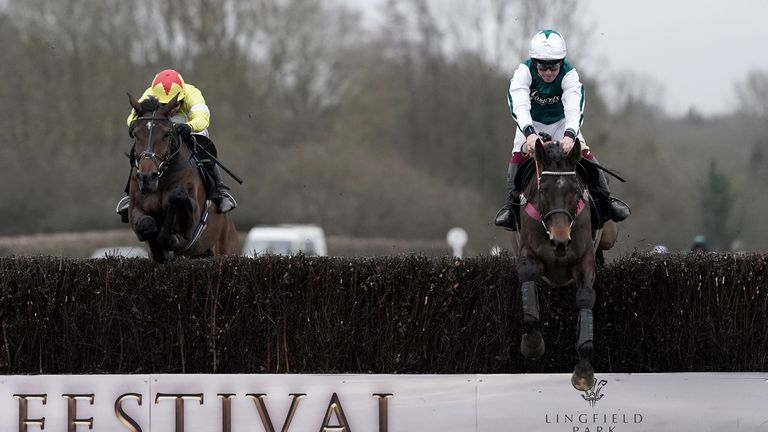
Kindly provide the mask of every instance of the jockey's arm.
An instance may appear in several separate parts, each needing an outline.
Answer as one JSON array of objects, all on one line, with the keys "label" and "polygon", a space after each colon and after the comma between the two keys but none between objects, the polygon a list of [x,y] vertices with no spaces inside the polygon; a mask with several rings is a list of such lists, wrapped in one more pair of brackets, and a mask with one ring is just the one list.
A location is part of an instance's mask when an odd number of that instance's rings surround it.
[{"label": "jockey's arm", "polygon": [[510,82],[508,93],[508,105],[513,117],[516,121],[520,130],[524,131],[528,126],[532,126],[533,121],[530,112],[531,108],[530,95],[530,88],[532,80],[529,68],[525,64],[521,64],[515,72]]},{"label": "jockey's arm", "polygon": [[564,107],[565,121],[565,132],[570,131],[573,136],[571,138],[575,139],[578,134],[583,122],[583,115],[585,99],[584,88],[575,69],[572,69],[564,75],[562,82],[562,87],[563,91],[562,102]]},{"label": "jockey's arm", "polygon": [[200,90],[189,84],[185,84],[185,90],[184,109],[188,111],[187,115],[188,119],[187,123],[191,128],[193,132],[199,133],[207,129],[210,123],[210,111]]}]

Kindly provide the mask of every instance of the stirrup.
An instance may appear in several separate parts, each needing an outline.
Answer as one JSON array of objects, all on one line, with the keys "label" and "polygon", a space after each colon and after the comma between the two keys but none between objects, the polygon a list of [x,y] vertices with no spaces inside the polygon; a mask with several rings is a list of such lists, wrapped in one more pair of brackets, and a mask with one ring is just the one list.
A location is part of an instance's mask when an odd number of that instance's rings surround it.
[{"label": "stirrup", "polygon": [[[614,197],[610,197],[608,201],[609,211],[611,214],[611,219],[617,222],[623,221],[631,215],[631,208],[622,200]],[[618,204],[622,213],[621,215],[615,215],[614,204]],[[615,218],[614,216],[619,216]]]},{"label": "stirrup", "polygon": [[129,209],[129,195],[128,197],[127,195],[120,199],[115,209],[116,214],[121,214]]},{"label": "stirrup", "polygon": [[116,207],[115,211],[121,218],[122,222],[127,223],[129,222],[128,212],[130,203],[129,197],[130,196],[126,195],[119,201]]},{"label": "stirrup", "polygon": [[219,197],[217,205],[220,213],[224,214],[229,212],[233,210],[237,207],[237,203],[233,196],[229,192],[225,190],[219,190],[220,197]]}]

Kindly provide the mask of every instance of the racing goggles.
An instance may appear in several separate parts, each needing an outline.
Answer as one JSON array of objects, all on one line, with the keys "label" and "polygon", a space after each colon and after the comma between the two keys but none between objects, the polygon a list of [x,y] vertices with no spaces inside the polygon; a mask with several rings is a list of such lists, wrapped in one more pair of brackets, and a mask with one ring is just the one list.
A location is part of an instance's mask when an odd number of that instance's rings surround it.
[{"label": "racing goggles", "polygon": [[560,69],[562,62],[561,60],[549,61],[543,61],[535,60],[535,64],[538,71],[555,71]]}]

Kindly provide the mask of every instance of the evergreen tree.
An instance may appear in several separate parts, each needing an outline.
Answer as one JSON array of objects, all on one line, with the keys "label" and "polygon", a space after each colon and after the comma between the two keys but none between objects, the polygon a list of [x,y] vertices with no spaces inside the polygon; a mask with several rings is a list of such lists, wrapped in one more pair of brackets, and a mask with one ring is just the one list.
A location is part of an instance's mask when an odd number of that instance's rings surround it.
[{"label": "evergreen tree", "polygon": [[731,183],[729,179],[718,167],[715,159],[711,157],[707,177],[701,191],[700,208],[702,217],[703,231],[706,237],[708,245],[712,250],[726,250],[738,233],[738,226],[731,221],[733,207],[736,200],[735,194],[731,189]]}]

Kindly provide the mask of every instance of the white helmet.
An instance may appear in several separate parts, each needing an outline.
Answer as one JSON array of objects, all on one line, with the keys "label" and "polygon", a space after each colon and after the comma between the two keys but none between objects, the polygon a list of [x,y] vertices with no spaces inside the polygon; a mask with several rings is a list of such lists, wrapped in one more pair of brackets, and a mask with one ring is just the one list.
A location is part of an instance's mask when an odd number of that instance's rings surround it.
[{"label": "white helmet", "polygon": [[556,30],[542,30],[535,34],[532,38],[529,51],[529,55],[532,59],[548,61],[561,60],[566,57],[566,45],[562,36]]}]

